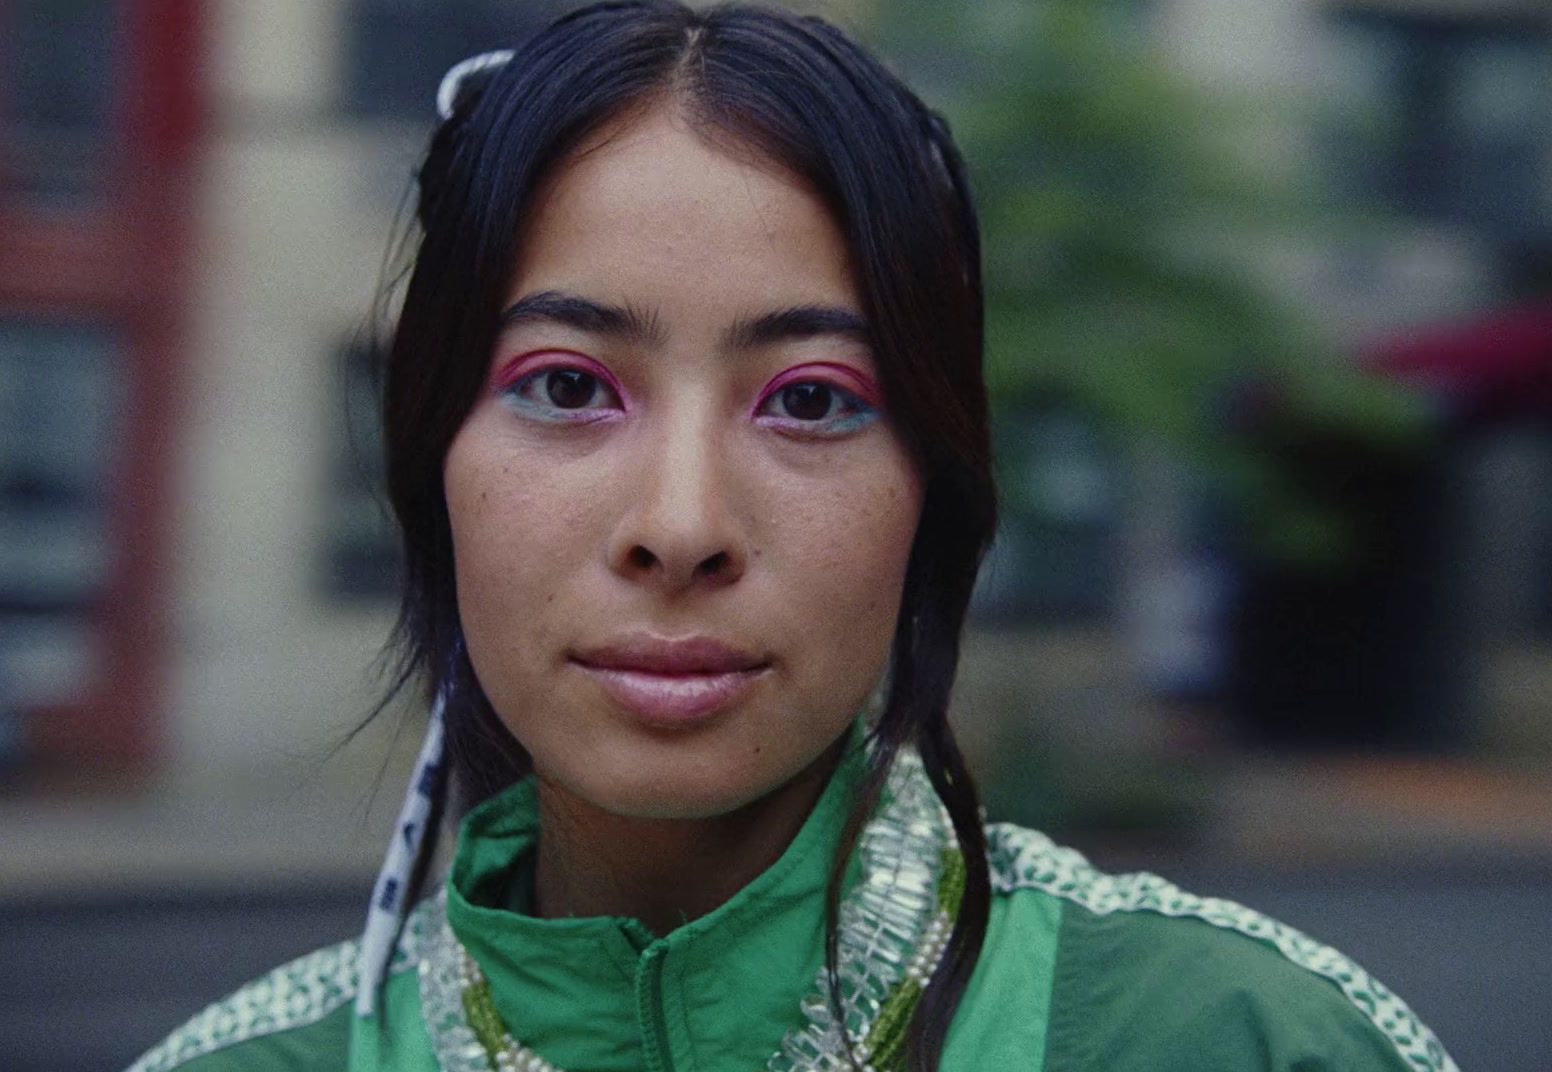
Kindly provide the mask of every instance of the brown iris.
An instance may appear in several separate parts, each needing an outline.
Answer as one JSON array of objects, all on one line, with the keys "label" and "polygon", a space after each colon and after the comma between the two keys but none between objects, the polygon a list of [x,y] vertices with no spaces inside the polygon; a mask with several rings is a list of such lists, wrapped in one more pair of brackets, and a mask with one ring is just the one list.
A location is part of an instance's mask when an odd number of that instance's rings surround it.
[{"label": "brown iris", "polygon": [[578,409],[587,405],[594,397],[597,387],[597,378],[589,373],[573,369],[550,370],[546,376],[545,392],[550,403],[561,409]]},{"label": "brown iris", "polygon": [[788,416],[801,420],[821,420],[829,414],[832,400],[832,389],[825,384],[813,382],[789,384],[782,389],[782,404]]}]

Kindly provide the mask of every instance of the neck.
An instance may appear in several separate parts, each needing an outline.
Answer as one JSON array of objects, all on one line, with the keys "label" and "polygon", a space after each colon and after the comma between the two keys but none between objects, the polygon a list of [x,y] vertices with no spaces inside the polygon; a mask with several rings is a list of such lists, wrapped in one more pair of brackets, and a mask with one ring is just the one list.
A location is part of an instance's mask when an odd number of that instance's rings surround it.
[{"label": "neck", "polygon": [[534,881],[534,912],[541,917],[623,916],[638,919],[659,936],[718,907],[774,863],[796,836],[823,791],[842,753],[845,738],[796,777],[758,800],[726,814],[692,819],[637,818],[605,812],[541,777],[538,783],[541,828]]}]

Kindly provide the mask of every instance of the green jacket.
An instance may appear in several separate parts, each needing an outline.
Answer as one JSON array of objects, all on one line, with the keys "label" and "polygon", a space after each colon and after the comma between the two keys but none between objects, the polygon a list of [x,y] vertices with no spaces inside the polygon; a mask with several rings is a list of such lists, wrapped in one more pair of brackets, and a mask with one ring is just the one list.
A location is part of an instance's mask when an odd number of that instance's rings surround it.
[{"label": "green jacket", "polygon": [[[801,831],[779,860],[726,904],[660,938],[627,918],[539,919],[523,912],[538,824],[534,787],[522,782],[477,808],[465,819],[446,889],[411,913],[372,1017],[355,1016],[357,943],[344,942],[283,966],[198,1015],[134,1065],[131,1072],[473,1071],[490,1067],[468,1028],[458,969],[460,942],[489,980],[491,999],[511,1033],[553,1065],[574,1072],[747,1072],[832,1067],[838,1037],[821,999],[825,883],[861,764],[856,754],[844,762]],[[987,827],[994,894],[984,951],[949,1031],[941,1067],[946,1072],[1016,1069],[1177,1072],[1453,1070],[1456,1066],[1404,1003],[1344,956],[1273,920],[1230,902],[1193,896],[1150,874],[1105,875],[1036,832],[996,823]],[[946,817],[915,756],[904,756],[849,868],[839,931],[841,972],[851,1036],[872,1046],[886,1033],[887,1007],[913,985],[905,967],[931,959],[935,917],[942,919],[937,882],[950,840]]]}]

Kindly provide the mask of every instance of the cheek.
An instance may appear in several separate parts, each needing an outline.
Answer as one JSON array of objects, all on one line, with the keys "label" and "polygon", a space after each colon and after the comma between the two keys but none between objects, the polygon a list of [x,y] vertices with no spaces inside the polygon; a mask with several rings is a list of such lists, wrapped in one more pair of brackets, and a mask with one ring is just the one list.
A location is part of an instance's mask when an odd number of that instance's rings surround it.
[{"label": "cheek", "polygon": [[874,584],[903,576],[904,565],[919,520],[920,495],[912,472],[902,464],[869,467],[883,472],[863,472],[828,486],[824,495],[811,495],[809,507],[798,513],[794,523],[802,526],[801,541],[818,570],[838,584],[854,577],[859,584]]},{"label": "cheek", "polygon": [[595,523],[584,514],[594,496],[566,493],[576,488],[557,470],[527,460],[498,434],[488,431],[476,416],[450,446],[444,470],[444,483],[453,547],[459,611],[470,652],[478,667],[499,673],[522,653],[543,651],[550,618],[536,610],[552,605],[566,589],[570,562],[584,545],[575,536]]},{"label": "cheek", "polygon": [[600,483],[601,467],[559,459],[503,427],[503,422],[488,411],[476,411],[450,446],[444,468],[444,484],[457,559],[488,564],[492,558],[498,563],[540,562],[575,544],[571,537],[598,522],[590,513],[606,497]]},{"label": "cheek", "polygon": [[813,618],[808,642],[822,663],[855,659],[877,660],[885,655],[892,639],[906,567],[919,519],[921,496],[912,470],[898,459],[881,470],[828,486],[824,494],[809,494],[806,508],[789,514],[789,525],[777,552],[790,569],[787,581],[802,613]]}]

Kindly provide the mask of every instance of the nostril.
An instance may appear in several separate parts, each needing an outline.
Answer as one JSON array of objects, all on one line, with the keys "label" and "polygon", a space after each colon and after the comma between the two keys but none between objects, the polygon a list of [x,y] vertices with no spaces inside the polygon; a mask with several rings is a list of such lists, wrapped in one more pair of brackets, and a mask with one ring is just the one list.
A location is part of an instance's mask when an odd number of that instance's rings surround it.
[{"label": "nostril", "polygon": [[630,551],[628,557],[630,565],[635,569],[644,571],[650,569],[656,562],[656,558],[650,550],[640,545],[636,545]]},{"label": "nostril", "polygon": [[725,552],[718,552],[703,560],[699,567],[699,571],[702,575],[714,576],[726,571],[730,562],[730,556]]}]

